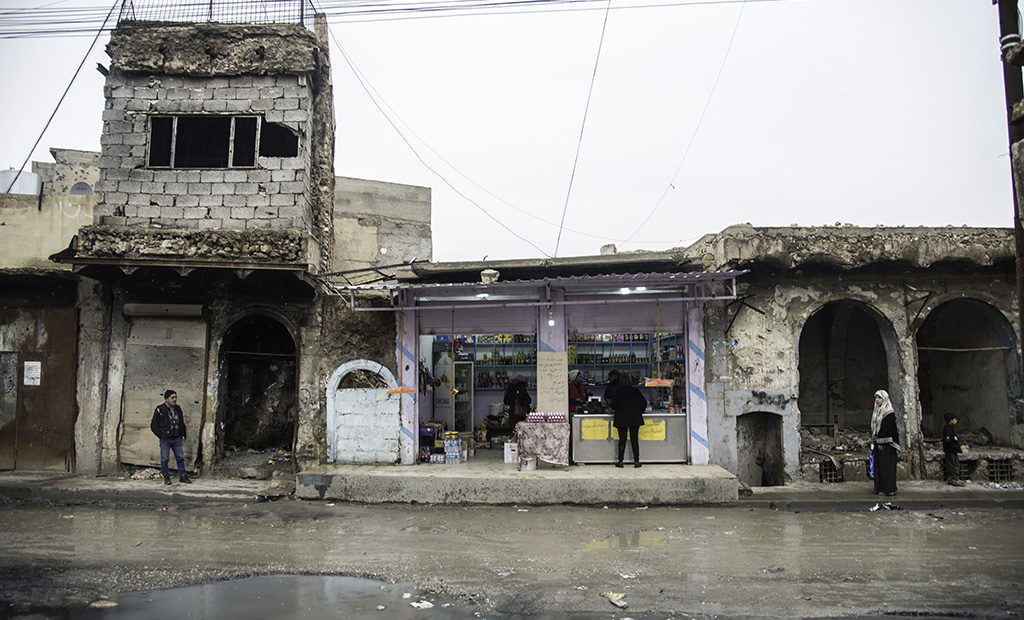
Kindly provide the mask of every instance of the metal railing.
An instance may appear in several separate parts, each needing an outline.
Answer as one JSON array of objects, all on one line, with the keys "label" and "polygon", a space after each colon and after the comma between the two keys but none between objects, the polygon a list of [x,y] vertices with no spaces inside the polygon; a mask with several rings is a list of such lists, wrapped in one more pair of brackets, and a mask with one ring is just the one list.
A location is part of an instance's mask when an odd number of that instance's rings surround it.
[{"label": "metal railing", "polygon": [[311,0],[122,0],[117,21],[168,22],[254,24],[289,23],[301,24],[312,29],[315,10]]}]

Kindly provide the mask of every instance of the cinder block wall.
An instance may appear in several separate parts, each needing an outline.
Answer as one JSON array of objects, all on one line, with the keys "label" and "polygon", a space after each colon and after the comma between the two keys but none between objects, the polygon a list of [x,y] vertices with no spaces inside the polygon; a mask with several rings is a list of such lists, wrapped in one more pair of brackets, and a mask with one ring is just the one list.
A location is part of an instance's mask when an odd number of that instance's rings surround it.
[{"label": "cinder block wall", "polygon": [[[109,74],[105,88],[106,105],[103,114],[102,157],[94,224],[211,229],[310,228],[314,220],[309,202],[310,178],[311,89],[305,76],[292,74],[207,77],[148,75],[114,70]],[[260,115],[264,120],[285,125],[299,136],[297,157],[257,157],[256,166],[249,168],[201,169],[148,168],[149,119],[154,115]]]}]

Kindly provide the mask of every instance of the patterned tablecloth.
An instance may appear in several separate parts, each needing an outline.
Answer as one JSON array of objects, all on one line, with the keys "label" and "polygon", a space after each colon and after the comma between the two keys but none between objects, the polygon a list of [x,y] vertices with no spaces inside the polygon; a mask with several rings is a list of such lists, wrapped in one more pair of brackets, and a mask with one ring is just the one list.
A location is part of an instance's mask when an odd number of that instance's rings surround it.
[{"label": "patterned tablecloth", "polygon": [[569,457],[570,425],[564,422],[550,423],[519,422],[516,426],[518,441],[518,454],[520,458],[527,458],[536,457],[543,461],[568,467]]}]

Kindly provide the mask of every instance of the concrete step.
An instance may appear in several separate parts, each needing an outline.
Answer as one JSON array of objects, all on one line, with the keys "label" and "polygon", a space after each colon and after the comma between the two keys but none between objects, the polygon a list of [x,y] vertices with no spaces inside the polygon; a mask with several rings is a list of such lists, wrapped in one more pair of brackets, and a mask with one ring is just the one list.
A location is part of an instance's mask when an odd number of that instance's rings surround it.
[{"label": "concrete step", "polygon": [[494,504],[628,504],[655,505],[720,504],[735,503],[738,498],[738,481],[734,475],[717,466],[700,466],[648,464],[637,470],[629,464],[620,469],[607,465],[574,466],[569,468],[542,466],[536,470],[522,471],[507,469],[500,462],[473,467],[467,463],[456,465],[346,465],[320,466],[297,475],[296,496],[301,499],[316,499],[375,503]]}]

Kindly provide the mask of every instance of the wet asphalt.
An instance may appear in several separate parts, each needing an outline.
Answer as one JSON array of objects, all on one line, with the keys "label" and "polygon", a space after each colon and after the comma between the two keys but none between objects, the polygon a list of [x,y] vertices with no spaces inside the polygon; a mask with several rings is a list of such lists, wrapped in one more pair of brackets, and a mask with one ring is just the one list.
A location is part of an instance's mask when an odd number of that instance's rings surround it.
[{"label": "wet asphalt", "polygon": [[[1024,612],[1024,510],[995,506],[886,509],[868,502],[818,507],[479,506],[370,505],[284,500],[268,503],[195,501],[105,502],[24,501],[5,498],[0,506],[0,615],[16,617],[205,618],[253,617],[252,605],[269,617],[296,618],[343,617],[459,618],[464,617],[813,617],[907,615],[938,617],[1013,617]],[[324,576],[364,578],[366,582],[324,581]],[[625,609],[614,606],[604,594],[621,594]],[[250,577],[274,579],[254,586]]]}]

